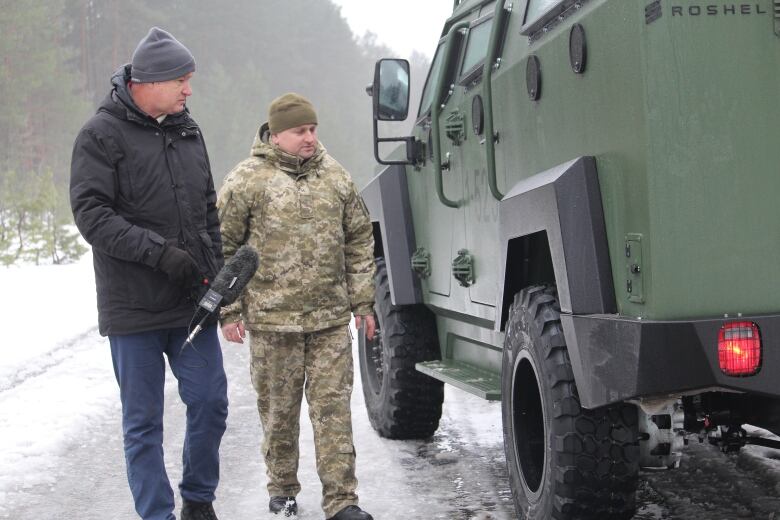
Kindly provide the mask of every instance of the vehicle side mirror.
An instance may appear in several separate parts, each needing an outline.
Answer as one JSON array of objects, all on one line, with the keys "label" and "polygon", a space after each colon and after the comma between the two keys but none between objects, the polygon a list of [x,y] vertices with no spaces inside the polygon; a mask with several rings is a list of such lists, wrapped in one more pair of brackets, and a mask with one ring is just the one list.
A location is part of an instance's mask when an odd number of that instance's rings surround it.
[{"label": "vehicle side mirror", "polygon": [[[422,144],[412,136],[400,137],[378,137],[378,121],[404,121],[408,115],[410,86],[410,69],[408,60],[398,59],[380,59],[375,66],[373,83],[366,88],[366,92],[372,97],[373,115],[374,155],[379,164],[388,165],[401,165],[414,164],[422,161]],[[405,150],[402,158],[393,160],[380,158],[379,143],[403,143]]]},{"label": "vehicle side mirror", "polygon": [[410,69],[408,60],[398,59],[382,59],[376,62],[372,94],[374,107],[374,119],[381,121],[402,121],[407,118],[409,105],[410,81]]}]

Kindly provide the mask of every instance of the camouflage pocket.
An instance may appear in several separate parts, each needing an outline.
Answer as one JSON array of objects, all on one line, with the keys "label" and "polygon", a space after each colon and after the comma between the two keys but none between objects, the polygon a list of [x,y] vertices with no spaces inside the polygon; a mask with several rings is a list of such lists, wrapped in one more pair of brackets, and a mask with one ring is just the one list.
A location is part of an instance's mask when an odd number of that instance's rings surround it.
[{"label": "camouflage pocket", "polygon": [[345,444],[340,444],[338,447],[338,451],[337,451],[339,454],[356,456],[356,451],[353,444],[351,443],[343,443]]}]

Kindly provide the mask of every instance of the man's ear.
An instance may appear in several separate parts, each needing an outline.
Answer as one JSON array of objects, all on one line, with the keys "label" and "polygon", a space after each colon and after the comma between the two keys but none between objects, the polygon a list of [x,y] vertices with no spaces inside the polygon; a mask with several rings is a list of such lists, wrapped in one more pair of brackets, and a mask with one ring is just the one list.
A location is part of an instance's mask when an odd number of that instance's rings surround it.
[{"label": "man's ear", "polygon": [[276,134],[270,134],[270,139],[271,143],[277,146],[278,146],[278,135]]}]

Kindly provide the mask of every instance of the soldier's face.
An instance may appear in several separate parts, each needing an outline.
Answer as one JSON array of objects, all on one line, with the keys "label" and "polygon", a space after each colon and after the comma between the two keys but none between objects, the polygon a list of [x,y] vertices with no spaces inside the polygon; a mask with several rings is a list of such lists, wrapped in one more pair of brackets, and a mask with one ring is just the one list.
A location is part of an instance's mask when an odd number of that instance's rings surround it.
[{"label": "soldier's face", "polygon": [[308,159],[312,157],[317,149],[317,124],[307,124],[285,130],[281,132],[271,135],[271,142],[287,153],[296,155],[303,159]]}]

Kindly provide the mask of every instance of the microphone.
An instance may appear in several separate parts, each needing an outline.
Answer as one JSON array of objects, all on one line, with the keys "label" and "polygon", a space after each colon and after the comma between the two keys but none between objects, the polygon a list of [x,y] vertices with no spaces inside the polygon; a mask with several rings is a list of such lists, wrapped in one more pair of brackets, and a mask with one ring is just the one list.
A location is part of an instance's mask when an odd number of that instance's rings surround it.
[{"label": "microphone", "polygon": [[193,339],[202,329],[202,325],[208,317],[217,311],[219,307],[231,304],[236,300],[255,273],[259,265],[259,258],[257,252],[251,247],[243,244],[225,264],[216,276],[205,294],[198,303],[198,312],[205,311],[204,315],[189,335],[182,346],[182,351],[187,343],[191,344]]},{"label": "microphone", "polygon": [[234,302],[257,270],[259,263],[258,255],[254,249],[247,245],[243,245],[237,251],[225,264],[209,286],[208,290],[199,302],[199,306],[211,314],[220,306],[228,305]]}]

